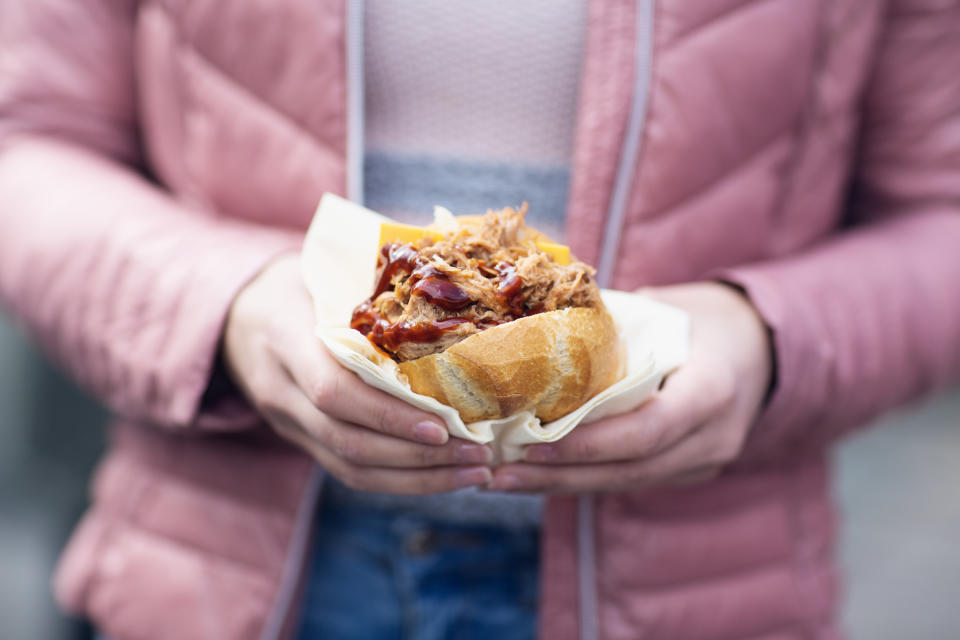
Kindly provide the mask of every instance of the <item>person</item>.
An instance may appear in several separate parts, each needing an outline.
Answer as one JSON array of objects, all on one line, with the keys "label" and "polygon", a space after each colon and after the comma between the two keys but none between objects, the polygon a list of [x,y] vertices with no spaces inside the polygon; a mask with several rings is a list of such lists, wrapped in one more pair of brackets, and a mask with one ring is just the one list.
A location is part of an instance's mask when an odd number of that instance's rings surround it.
[{"label": "person", "polygon": [[[960,362],[960,122],[960,11],[951,3],[906,0],[812,3],[567,2],[563,12],[540,1],[455,11],[437,2],[391,9],[386,2],[161,2],[154,0],[7,0],[0,26],[0,298],[51,356],[116,414],[110,447],[93,481],[93,502],[64,553],[54,581],[57,600],[111,638],[488,637],[598,638],[837,638],[837,593],[827,451],[836,439],[888,409],[957,378]],[[487,448],[450,439],[435,417],[367,386],[337,365],[312,336],[310,302],[299,277],[296,253],[319,196],[327,190],[395,208],[398,216],[423,210],[417,197],[450,196],[453,210],[519,203],[488,201],[518,195],[559,226],[576,256],[596,266],[603,286],[646,294],[689,311],[693,323],[689,358],[652,401],[630,413],[587,425],[556,444],[529,447],[524,461],[491,468]]]}]

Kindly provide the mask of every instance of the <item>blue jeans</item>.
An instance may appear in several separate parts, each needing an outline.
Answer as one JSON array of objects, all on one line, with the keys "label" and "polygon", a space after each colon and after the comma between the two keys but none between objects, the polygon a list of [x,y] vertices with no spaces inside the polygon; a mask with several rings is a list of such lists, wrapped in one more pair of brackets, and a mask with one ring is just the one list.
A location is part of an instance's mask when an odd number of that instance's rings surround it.
[{"label": "blue jeans", "polygon": [[535,637],[539,558],[538,529],[529,528],[514,530],[501,527],[453,524],[417,515],[329,499],[329,490],[318,512],[318,531],[309,568],[298,639],[303,640],[455,640],[530,640]]}]

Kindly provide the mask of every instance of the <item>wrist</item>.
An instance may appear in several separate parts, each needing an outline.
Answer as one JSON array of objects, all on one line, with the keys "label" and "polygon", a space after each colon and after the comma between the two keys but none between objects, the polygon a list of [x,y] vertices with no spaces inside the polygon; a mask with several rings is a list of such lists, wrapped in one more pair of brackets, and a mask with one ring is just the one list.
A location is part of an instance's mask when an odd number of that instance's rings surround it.
[{"label": "wrist", "polygon": [[776,348],[772,329],[763,317],[745,289],[736,283],[717,279],[715,283],[733,293],[740,301],[744,311],[749,314],[749,321],[753,326],[753,332],[761,345],[760,352],[766,383],[763,389],[763,394],[758,411],[767,406],[776,388],[777,378],[777,359]]},{"label": "wrist", "polygon": [[661,302],[683,309],[689,313],[695,325],[705,323],[718,325],[724,336],[735,341],[735,355],[742,356],[751,377],[760,388],[758,411],[765,407],[776,388],[777,378],[777,358],[773,331],[758,310],[746,291],[735,283],[721,280],[688,283],[658,287],[639,288],[635,292]]}]

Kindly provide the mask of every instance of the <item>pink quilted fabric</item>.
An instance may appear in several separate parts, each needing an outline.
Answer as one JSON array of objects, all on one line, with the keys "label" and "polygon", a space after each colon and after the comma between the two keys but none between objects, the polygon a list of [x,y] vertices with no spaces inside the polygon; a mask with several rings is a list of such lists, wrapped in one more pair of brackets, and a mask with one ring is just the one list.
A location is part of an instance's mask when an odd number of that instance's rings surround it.
[{"label": "pink quilted fabric", "polygon": [[[0,298],[59,363],[120,415],[111,448],[94,482],[94,503],[66,551],[55,581],[59,600],[118,640],[148,638],[205,639],[269,637],[294,619],[295,556],[297,520],[312,509],[309,459],[276,440],[233,398],[203,400],[227,307],[235,291],[275,255],[294,249],[322,191],[343,192],[347,173],[344,0],[215,1],[200,0],[13,0],[0,4]],[[879,412],[951,380],[960,369],[960,236],[960,8],[937,0],[842,0],[802,3],[791,0],[661,0],[653,4],[651,83],[614,277],[620,289],[718,276],[743,285],[773,331],[778,355],[777,387],[740,463],[710,485],[597,498],[595,523],[600,639],[835,639],[836,580],[830,555],[834,529],[824,446]],[[582,258],[596,263],[627,129],[636,59],[636,3],[625,0],[592,1],[581,92],[567,235]],[[579,630],[574,501],[551,499],[545,528],[541,637],[573,639]]]}]

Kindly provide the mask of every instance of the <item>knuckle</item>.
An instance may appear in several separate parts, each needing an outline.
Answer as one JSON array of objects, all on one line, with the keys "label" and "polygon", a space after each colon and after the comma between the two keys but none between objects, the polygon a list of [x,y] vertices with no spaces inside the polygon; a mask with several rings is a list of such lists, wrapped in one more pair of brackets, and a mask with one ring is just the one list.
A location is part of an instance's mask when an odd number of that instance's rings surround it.
[{"label": "knuckle", "polygon": [[667,430],[663,428],[653,428],[649,430],[649,446],[651,451],[658,452],[667,448],[670,443],[668,438],[669,434]]},{"label": "knuckle", "polygon": [[332,429],[324,435],[323,440],[324,444],[331,454],[332,454],[337,458],[342,460],[341,449],[342,451],[341,436],[337,429]]},{"label": "knuckle", "polygon": [[322,409],[332,405],[338,397],[341,392],[341,377],[337,374],[330,374],[322,377],[313,384],[309,394],[314,405]]},{"label": "knuckle", "polygon": [[429,467],[434,466],[437,462],[438,450],[434,447],[428,447],[424,446],[419,448],[416,457],[420,467]]},{"label": "knuckle", "polygon": [[642,457],[662,448],[665,436],[664,431],[656,426],[651,424],[639,425],[633,433],[631,445],[634,453]]},{"label": "knuckle", "polygon": [[348,435],[340,433],[336,433],[330,437],[329,447],[334,454],[339,458],[347,462],[354,463],[358,462],[361,456],[360,449],[355,439]]},{"label": "knuckle", "polygon": [[598,448],[595,442],[589,438],[581,438],[573,443],[573,452],[577,460],[586,461],[590,461],[595,460],[598,456]]},{"label": "knuckle", "polygon": [[736,380],[734,374],[730,371],[726,369],[721,369],[711,378],[710,389],[711,394],[719,408],[724,409],[729,409],[733,404],[736,397]]},{"label": "knuckle", "polygon": [[361,446],[352,438],[346,438],[342,440],[340,453],[341,458],[353,464],[361,464],[366,460]]},{"label": "knuckle", "polygon": [[376,404],[375,425],[378,430],[385,432],[389,431],[394,422],[395,414],[387,402]]}]

